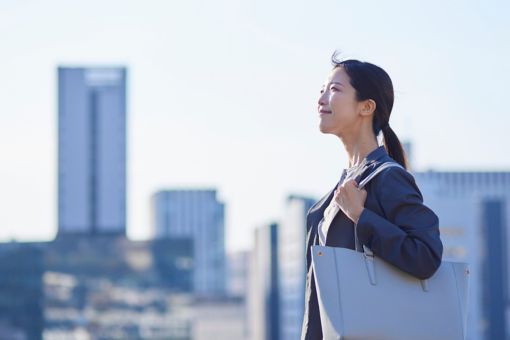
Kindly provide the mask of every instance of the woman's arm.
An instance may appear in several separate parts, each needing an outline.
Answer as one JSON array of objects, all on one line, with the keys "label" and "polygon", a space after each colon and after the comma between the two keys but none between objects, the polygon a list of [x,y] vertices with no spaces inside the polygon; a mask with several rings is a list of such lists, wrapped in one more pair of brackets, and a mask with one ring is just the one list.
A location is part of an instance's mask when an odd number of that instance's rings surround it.
[{"label": "woman's arm", "polygon": [[403,169],[393,167],[383,171],[372,181],[377,199],[384,213],[385,217],[379,215],[367,208],[364,208],[355,226],[359,240],[371,249],[373,253],[404,271],[420,279],[426,279],[432,276],[440,266],[443,248],[439,232],[439,221],[437,216],[433,211],[423,204],[423,198],[414,180],[413,176]]}]

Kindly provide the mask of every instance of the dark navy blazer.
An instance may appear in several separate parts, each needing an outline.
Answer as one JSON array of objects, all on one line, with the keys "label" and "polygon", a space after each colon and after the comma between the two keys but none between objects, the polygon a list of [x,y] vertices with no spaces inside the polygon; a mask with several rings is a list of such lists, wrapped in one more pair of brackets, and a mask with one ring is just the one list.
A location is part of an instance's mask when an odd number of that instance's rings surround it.
[{"label": "dark navy blazer", "polygon": [[[431,277],[441,264],[443,248],[439,232],[439,220],[435,213],[423,204],[422,194],[416,184],[414,178],[410,173],[399,167],[389,167],[381,172],[366,185],[367,198],[356,227],[359,241],[370,248],[374,254],[417,278],[424,279]],[[317,230],[325,210],[333,198],[338,182],[333,189],[310,208],[307,214],[306,260],[307,266],[305,301],[305,309],[301,336],[301,340],[322,340],[322,335],[319,310],[311,261],[311,245],[319,244]],[[326,246],[355,249],[354,238],[354,223],[340,210],[333,220],[327,233]],[[394,161],[387,153],[384,146],[380,146],[366,156],[367,162],[356,179],[358,183],[366,177],[384,162]]]}]

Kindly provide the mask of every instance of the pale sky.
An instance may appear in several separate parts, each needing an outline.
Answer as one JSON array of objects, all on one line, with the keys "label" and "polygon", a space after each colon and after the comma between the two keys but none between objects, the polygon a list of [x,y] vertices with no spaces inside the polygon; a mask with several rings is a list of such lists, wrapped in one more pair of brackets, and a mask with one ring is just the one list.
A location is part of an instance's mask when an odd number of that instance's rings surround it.
[{"label": "pale sky", "polygon": [[0,160],[0,240],[51,240],[57,232],[57,94],[56,69],[58,65],[125,65],[128,70],[128,235],[134,239],[147,238],[150,228],[149,195],[162,188],[217,188],[219,198],[226,203],[226,245],[229,252],[251,247],[254,227],[282,218],[285,198],[292,193],[320,198],[334,185],[347,162],[346,154],[338,138],[318,131],[317,101],[320,87],[331,69],[330,57],[335,48],[343,51],[345,56],[372,62],[384,68],[392,78],[396,93],[395,103],[390,122],[399,137],[413,142],[413,161],[415,170],[510,170],[509,142],[510,110],[507,104],[510,74],[510,4],[502,1],[289,1],[250,0],[124,1],[24,1],[0,1]]}]

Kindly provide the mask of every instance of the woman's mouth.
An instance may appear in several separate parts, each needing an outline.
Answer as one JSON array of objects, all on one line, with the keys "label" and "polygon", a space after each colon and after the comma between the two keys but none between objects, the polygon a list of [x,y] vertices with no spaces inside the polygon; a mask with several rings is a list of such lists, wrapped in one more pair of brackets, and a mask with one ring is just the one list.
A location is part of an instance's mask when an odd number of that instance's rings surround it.
[{"label": "woman's mouth", "polygon": [[326,114],[330,114],[333,112],[326,110],[319,110],[319,116],[326,115]]}]

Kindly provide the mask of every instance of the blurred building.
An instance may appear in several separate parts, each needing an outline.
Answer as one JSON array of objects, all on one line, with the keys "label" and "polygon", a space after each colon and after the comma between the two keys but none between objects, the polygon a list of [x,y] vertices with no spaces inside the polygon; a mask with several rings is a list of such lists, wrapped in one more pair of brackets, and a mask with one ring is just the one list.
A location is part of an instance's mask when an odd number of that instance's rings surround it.
[{"label": "blurred building", "polygon": [[231,253],[227,254],[227,293],[229,296],[246,298],[247,293],[248,289],[248,275],[250,259],[250,251],[238,251]]},{"label": "blurred building", "polygon": [[41,339],[44,326],[44,316],[43,309],[44,299],[43,290],[44,252],[38,244],[21,244],[15,243],[0,244],[0,339],[18,339],[22,340],[29,339]]},{"label": "blurred building", "polygon": [[249,312],[249,327],[250,339],[255,340],[279,340],[279,308],[278,273],[278,224],[272,223],[267,225],[257,228],[255,232],[255,240],[251,258],[249,278],[248,310]]},{"label": "blurred building", "polygon": [[306,272],[306,236],[307,232],[306,217],[308,211],[315,202],[315,200],[310,198],[294,195],[290,195],[287,200],[283,218],[278,231],[279,303],[279,312],[280,340],[291,340],[300,338],[302,324],[304,313],[304,303]]},{"label": "blurred building", "polygon": [[98,278],[122,282],[129,282],[141,286],[164,288],[172,292],[192,293],[193,258],[193,244],[191,239],[183,237],[169,240],[145,241],[131,241],[121,237],[114,238],[109,236],[97,237],[80,236],[59,238],[47,245],[44,255],[45,271],[73,275],[79,281]]},{"label": "blurred building", "polygon": [[92,276],[85,278],[74,275],[55,272],[46,272],[44,276],[45,297],[47,301],[44,308],[45,318],[44,340],[61,339],[168,339],[191,340],[192,328],[192,315],[193,295],[187,294],[170,292],[157,285],[142,286],[135,282],[127,282]]},{"label": "blurred building", "polygon": [[155,239],[169,239],[183,237],[189,237],[193,240],[194,248],[194,292],[199,295],[224,295],[226,290],[226,269],[224,223],[224,204],[218,201],[215,190],[164,190],[154,194],[152,198],[152,216],[155,235]]},{"label": "blurred building", "polygon": [[69,233],[104,234],[125,234],[126,222],[126,69],[121,67],[90,68],[74,67],[58,67],[58,235]]},{"label": "blurred building", "polygon": [[194,260],[193,256],[194,250],[193,239],[188,237],[176,238],[171,239],[153,240],[149,242],[150,252],[154,269],[158,274],[161,285],[172,291],[193,293],[193,272]]},{"label": "blurred building", "polygon": [[119,338],[138,339],[142,338],[191,339],[193,320],[192,306],[194,299],[192,292],[192,240],[188,238],[132,242],[123,237],[78,235],[67,235],[49,243],[0,243],[0,339],[106,339]]},{"label": "blurred building", "polygon": [[247,324],[247,318],[244,299],[239,297],[211,297],[206,298],[196,298],[192,306],[192,334],[191,339],[196,340],[225,339],[234,339],[245,340],[249,339]]},{"label": "blurred building", "polygon": [[413,146],[412,142],[408,141],[403,141],[402,144],[407,162],[408,167],[412,172],[413,168],[414,162],[413,155],[414,157],[413,150]]},{"label": "blurred building", "polygon": [[424,197],[425,203],[439,215],[441,236],[444,246],[443,259],[450,259],[469,263],[470,267],[468,326],[467,339],[505,339],[509,338],[510,321],[509,286],[508,275],[510,265],[508,248],[510,237],[508,220],[510,215],[510,172],[440,172],[431,171],[415,173],[415,177]]}]

